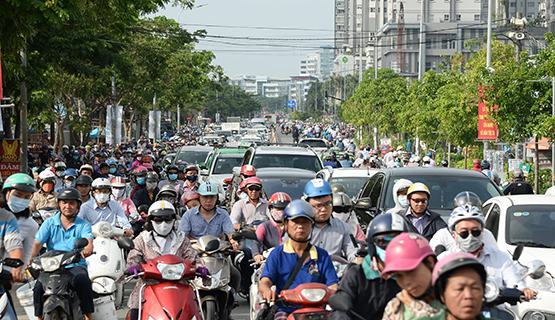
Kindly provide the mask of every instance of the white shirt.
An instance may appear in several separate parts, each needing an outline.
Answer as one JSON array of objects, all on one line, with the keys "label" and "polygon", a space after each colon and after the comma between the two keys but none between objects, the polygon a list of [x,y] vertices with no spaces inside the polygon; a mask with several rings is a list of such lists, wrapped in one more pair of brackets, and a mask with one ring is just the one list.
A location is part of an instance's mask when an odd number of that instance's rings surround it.
[{"label": "white shirt", "polygon": [[[448,228],[442,228],[436,232],[432,238],[429,243],[431,248],[435,250],[437,246],[442,245],[446,248],[447,251],[457,248],[455,240],[451,232]],[[498,249],[496,240],[491,232],[487,229],[483,229],[483,237],[482,239],[485,244],[493,247]]]},{"label": "white shirt", "polygon": [[93,225],[101,221],[105,221],[109,222],[112,226],[127,229],[131,229],[131,226],[127,217],[124,212],[123,208],[121,206],[118,202],[113,200],[109,200],[106,206],[102,208],[98,206],[96,201],[94,197],[90,197],[90,199],[81,206],[78,216],[84,219]]}]

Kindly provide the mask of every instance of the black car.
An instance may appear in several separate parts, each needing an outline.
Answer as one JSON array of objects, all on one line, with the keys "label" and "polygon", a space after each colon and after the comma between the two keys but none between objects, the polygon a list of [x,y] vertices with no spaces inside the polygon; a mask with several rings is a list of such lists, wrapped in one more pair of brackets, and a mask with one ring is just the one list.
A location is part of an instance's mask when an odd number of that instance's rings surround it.
[{"label": "black car", "polygon": [[369,179],[360,191],[355,201],[355,212],[364,231],[367,225],[377,214],[385,212],[389,209],[395,207],[394,197],[392,190],[395,183],[401,178],[423,183],[430,189],[431,194],[429,209],[440,214],[446,219],[453,209],[453,199],[461,191],[471,191],[477,194],[483,202],[493,197],[502,195],[500,190],[487,176],[480,172],[469,170],[437,167],[429,168],[396,168],[380,170]]},{"label": "black car", "polygon": [[299,199],[303,194],[304,188],[307,182],[315,177],[315,173],[309,170],[290,168],[262,168],[257,170],[257,176],[262,180],[264,192],[268,199],[274,192],[285,192],[290,195],[292,199]]}]

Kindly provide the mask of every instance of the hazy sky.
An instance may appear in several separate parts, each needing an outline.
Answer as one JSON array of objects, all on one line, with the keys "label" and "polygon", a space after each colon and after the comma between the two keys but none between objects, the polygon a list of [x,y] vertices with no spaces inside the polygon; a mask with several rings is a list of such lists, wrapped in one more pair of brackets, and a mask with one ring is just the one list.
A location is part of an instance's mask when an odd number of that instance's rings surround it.
[{"label": "hazy sky", "polygon": [[[332,44],[334,19],[333,14],[334,0],[196,0],[196,8],[188,10],[173,7],[162,10],[158,13],[175,19],[188,30],[205,29],[210,37],[200,41],[198,48],[213,50],[216,56],[215,62],[223,67],[227,75],[231,77],[242,75],[263,75],[287,78],[292,75],[299,75],[300,60],[310,53],[317,52],[320,45]],[[235,37],[249,37],[266,38],[258,40],[239,39]],[[296,30],[283,30],[284,28]]]}]

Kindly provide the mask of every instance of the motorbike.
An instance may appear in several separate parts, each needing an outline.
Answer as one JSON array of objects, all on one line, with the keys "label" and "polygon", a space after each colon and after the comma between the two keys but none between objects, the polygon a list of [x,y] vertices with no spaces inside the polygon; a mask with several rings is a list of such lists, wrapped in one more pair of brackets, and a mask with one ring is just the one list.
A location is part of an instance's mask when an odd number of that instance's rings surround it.
[{"label": "motorbike", "polygon": [[59,210],[55,208],[51,208],[47,207],[48,208],[43,208],[36,211],[32,213],[32,218],[40,225],[47,219],[55,215],[58,211]]},{"label": "motorbike", "polygon": [[306,319],[316,320],[329,318],[331,311],[326,310],[326,305],[333,292],[324,284],[318,283],[307,283],[299,285],[295,288],[281,291],[279,295],[278,300],[286,304],[290,304],[302,306],[287,316],[287,320]]},{"label": "motorbike", "polygon": [[21,267],[24,263],[21,259],[6,258],[0,261],[0,319],[3,319],[7,314],[11,303],[7,291],[8,290],[12,280],[11,274],[8,270],[4,270],[4,266],[15,268]]},{"label": "motorbike", "polygon": [[138,319],[142,320],[159,319],[164,319],[187,320],[194,319],[198,320],[202,319],[199,305],[200,297],[193,284],[196,274],[195,262],[177,256],[168,254],[144,262],[140,264],[141,273],[131,275],[125,280],[127,281],[140,276],[144,282],[140,289],[139,300],[141,303],[138,310]]},{"label": "motorbike", "polygon": [[275,248],[271,248],[261,252],[264,259],[260,264],[254,262],[250,265],[256,268],[251,278],[251,285],[249,291],[249,311],[250,319],[253,320],[257,319],[258,314],[260,313],[263,307],[262,303],[262,299],[259,294],[258,284],[262,273],[264,268],[264,263],[267,258],[271,252]]},{"label": "motorbike", "polygon": [[43,315],[43,320],[60,319],[83,319],[78,298],[75,291],[71,286],[72,274],[64,267],[80,261],[82,249],[88,245],[88,239],[81,238],[75,241],[74,249],[70,251],[63,251],[55,250],[49,251],[33,259],[29,267],[34,275],[38,273],[38,279],[44,288]]},{"label": "motorbike", "polygon": [[208,270],[211,276],[205,279],[198,278],[193,281],[195,286],[199,291],[201,304],[204,315],[204,320],[213,320],[217,319],[224,320],[228,319],[234,304],[233,290],[230,285],[231,275],[231,262],[229,257],[232,251],[229,243],[225,242],[214,236],[210,235],[206,235],[201,237],[191,245],[198,251],[201,260]]},{"label": "motorbike", "polygon": [[[252,264],[253,260],[252,255],[253,246],[257,245],[258,240],[255,232],[256,228],[262,221],[256,221],[250,226],[243,226],[239,231],[232,233],[232,238],[238,242],[239,242],[242,250],[236,253],[233,259],[233,264],[240,272],[243,277],[251,278],[254,272]],[[251,282],[242,281],[239,292],[239,295],[248,300],[249,298]],[[249,259],[249,261],[245,261],[245,259]]]},{"label": "motorbike", "polygon": [[[117,280],[124,275],[125,260],[124,247],[133,247],[133,242],[129,239],[124,237],[124,229],[113,227],[110,223],[103,221],[96,224],[92,227],[92,232],[95,237],[93,244],[94,252],[87,259],[89,277],[91,280],[93,292],[95,293],[95,318],[106,320],[106,317],[111,317],[110,310],[114,310],[122,306],[123,300],[123,283]],[[100,309],[107,310],[107,314],[101,314]],[[115,311],[112,313],[115,320]]]}]

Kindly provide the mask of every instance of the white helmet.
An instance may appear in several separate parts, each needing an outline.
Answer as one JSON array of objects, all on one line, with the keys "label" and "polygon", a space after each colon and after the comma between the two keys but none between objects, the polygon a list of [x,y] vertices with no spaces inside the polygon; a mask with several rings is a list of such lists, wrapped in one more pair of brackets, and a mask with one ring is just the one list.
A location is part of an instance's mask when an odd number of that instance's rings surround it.
[{"label": "white helmet", "polygon": [[429,163],[431,162],[431,158],[428,156],[424,156],[422,159],[423,162],[425,163]]},{"label": "white helmet", "polygon": [[96,178],[92,183],[92,189],[107,188],[111,188],[112,186],[110,180],[106,178]]},{"label": "white helmet", "polygon": [[39,178],[44,181],[45,180],[49,179],[51,180],[56,178],[56,176],[49,168],[47,169],[46,169],[39,174]]},{"label": "white helmet", "polygon": [[151,205],[148,210],[148,216],[153,216],[151,217],[160,216],[171,216],[176,214],[176,210],[174,206],[168,201],[164,200],[158,200]]},{"label": "white helmet", "polygon": [[450,217],[448,221],[448,226],[450,230],[454,230],[457,223],[463,220],[475,220],[481,223],[482,227],[484,224],[484,217],[482,212],[480,208],[473,206],[469,205],[460,206],[455,208],[452,212]]},{"label": "white helmet", "polygon": [[550,196],[555,196],[555,186],[551,186],[553,187],[548,188],[545,193],[545,195]]}]

